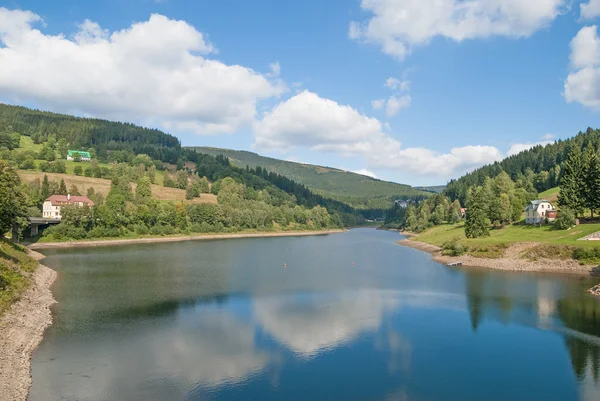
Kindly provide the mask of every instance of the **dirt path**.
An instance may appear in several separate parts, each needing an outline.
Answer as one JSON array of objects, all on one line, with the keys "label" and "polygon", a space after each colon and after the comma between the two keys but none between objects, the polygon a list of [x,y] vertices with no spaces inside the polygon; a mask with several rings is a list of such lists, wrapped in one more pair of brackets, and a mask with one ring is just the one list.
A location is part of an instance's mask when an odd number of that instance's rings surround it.
[{"label": "dirt path", "polygon": [[[50,288],[56,277],[56,272],[49,268],[40,264],[32,276],[32,281],[30,286],[21,297],[0,319],[0,400],[25,401],[27,397],[31,383],[30,364],[32,354],[42,339],[44,331],[52,322],[50,307],[54,302]],[[38,260],[44,256],[32,251],[32,255]]]},{"label": "dirt path", "polygon": [[38,243],[28,245],[28,248],[33,250],[55,248],[86,247],[148,243],[177,242],[185,241],[246,238],[280,237],[301,236],[313,236],[333,234],[346,232],[346,230],[329,230],[325,231],[309,231],[287,232],[263,233],[220,234],[181,236],[131,239],[102,240],[88,241],[58,242]]},{"label": "dirt path", "polygon": [[563,273],[589,275],[592,267],[580,265],[576,260],[539,259],[532,261],[520,258],[521,254],[528,249],[538,245],[538,243],[529,242],[512,244],[507,248],[503,257],[498,259],[478,258],[472,256],[466,255],[458,257],[445,256],[441,254],[441,248],[437,246],[421,242],[409,240],[403,240],[396,242],[401,245],[428,252],[433,255],[433,259],[438,262],[446,264],[450,263],[461,262],[463,267],[474,267],[510,271],[534,272],[555,273]]}]

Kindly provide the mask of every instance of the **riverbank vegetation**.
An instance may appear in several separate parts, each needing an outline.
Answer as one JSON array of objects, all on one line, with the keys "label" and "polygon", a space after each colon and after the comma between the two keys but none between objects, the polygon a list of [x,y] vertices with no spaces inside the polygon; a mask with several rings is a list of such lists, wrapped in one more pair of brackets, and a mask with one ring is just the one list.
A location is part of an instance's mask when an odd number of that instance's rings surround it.
[{"label": "riverbank vegetation", "polygon": [[31,273],[35,270],[38,262],[27,254],[25,248],[19,245],[15,244],[4,238],[0,238],[0,315],[12,304],[29,285]]}]

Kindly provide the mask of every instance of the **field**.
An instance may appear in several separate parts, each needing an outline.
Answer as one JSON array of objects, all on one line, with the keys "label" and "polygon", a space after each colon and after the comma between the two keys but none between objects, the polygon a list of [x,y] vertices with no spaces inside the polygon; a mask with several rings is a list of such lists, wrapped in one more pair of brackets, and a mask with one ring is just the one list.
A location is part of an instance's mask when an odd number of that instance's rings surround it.
[{"label": "field", "polygon": [[507,245],[520,242],[536,242],[561,245],[568,245],[582,247],[591,247],[600,246],[600,242],[596,241],[578,241],[576,240],[593,233],[600,231],[600,224],[582,224],[569,230],[558,230],[550,225],[540,227],[527,225],[521,223],[509,226],[502,229],[490,230],[490,237],[471,239],[466,239],[464,231],[464,222],[457,225],[444,225],[431,228],[411,239],[418,241],[440,246],[446,242],[458,238],[460,242],[467,246],[483,246],[505,244]]},{"label": "field", "polygon": [[559,187],[555,187],[550,189],[539,194],[538,197],[541,199],[546,200],[552,203],[554,203],[557,201],[558,195],[560,189]]},{"label": "field", "polygon": [[[71,185],[76,185],[81,193],[84,195],[89,187],[93,187],[96,192],[99,192],[106,196],[110,190],[111,181],[106,179],[95,178],[65,174],[45,173],[37,171],[26,171],[20,170],[19,175],[22,181],[27,183],[37,179],[42,180],[45,174],[48,176],[49,180],[57,180],[64,179],[65,183],[68,189]],[[154,199],[176,201],[183,201],[190,204],[205,203],[217,203],[217,199],[215,195],[211,194],[202,194],[201,198],[196,198],[192,200],[185,200],[185,190],[163,187],[159,185],[152,185],[152,194]],[[134,191],[136,185],[132,184]]]}]

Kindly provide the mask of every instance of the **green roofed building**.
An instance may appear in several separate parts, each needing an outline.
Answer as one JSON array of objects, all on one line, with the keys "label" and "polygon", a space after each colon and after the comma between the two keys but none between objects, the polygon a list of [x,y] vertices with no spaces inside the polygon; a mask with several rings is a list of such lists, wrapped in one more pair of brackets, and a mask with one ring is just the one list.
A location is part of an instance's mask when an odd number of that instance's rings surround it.
[{"label": "green roofed building", "polygon": [[80,161],[91,161],[91,155],[88,151],[72,150],[68,150],[67,160],[74,160],[76,155],[79,154]]}]

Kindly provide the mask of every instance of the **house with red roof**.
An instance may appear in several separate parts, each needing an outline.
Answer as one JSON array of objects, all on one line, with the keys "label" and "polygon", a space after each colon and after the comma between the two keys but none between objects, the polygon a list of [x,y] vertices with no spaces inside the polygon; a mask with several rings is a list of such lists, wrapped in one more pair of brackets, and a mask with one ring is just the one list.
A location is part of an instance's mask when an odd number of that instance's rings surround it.
[{"label": "house with red roof", "polygon": [[44,201],[43,206],[43,218],[56,218],[60,219],[61,217],[60,211],[62,206],[72,205],[80,207],[87,206],[92,207],[95,203],[85,196],[73,196],[68,194],[66,195],[53,195]]}]

